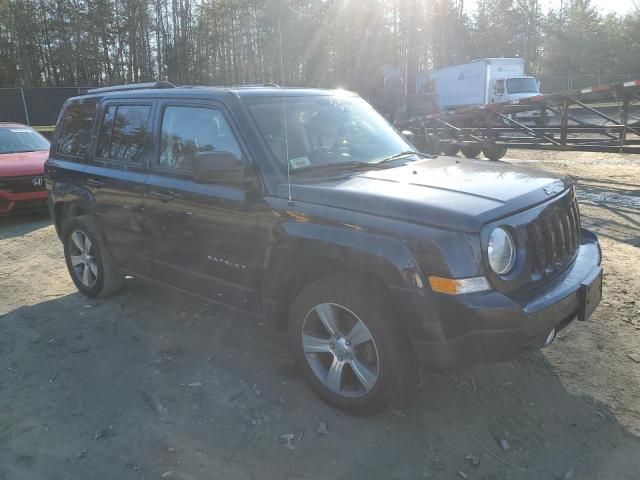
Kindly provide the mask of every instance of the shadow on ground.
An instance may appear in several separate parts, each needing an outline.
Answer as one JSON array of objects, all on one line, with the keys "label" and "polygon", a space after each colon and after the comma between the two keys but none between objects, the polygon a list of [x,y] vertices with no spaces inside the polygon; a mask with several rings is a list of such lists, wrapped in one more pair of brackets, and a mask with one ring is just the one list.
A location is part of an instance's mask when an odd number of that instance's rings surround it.
[{"label": "shadow on ground", "polygon": [[[106,300],[90,301],[76,293],[12,311],[0,319],[0,479],[33,478],[64,479],[106,478],[225,479],[279,478],[390,479],[556,479],[569,478],[636,479],[640,456],[640,441],[625,430],[603,404],[568,393],[540,352],[509,363],[481,367],[460,375],[428,375],[412,399],[379,415],[367,418],[347,417],[321,403],[304,384],[288,356],[284,336],[272,332],[255,318],[242,316],[165,289],[131,280],[124,293]],[[317,433],[318,422],[327,422],[328,434]],[[290,445],[279,437],[291,434]]]},{"label": "shadow on ground", "polygon": [[43,212],[5,217],[0,216],[0,239],[4,239],[23,235],[39,229],[52,223],[49,215],[47,211]]}]

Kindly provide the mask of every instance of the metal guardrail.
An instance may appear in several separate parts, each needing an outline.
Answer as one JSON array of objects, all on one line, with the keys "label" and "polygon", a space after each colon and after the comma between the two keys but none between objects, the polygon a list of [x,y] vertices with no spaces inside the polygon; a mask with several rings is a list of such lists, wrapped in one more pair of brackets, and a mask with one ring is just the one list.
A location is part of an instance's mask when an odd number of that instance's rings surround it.
[{"label": "metal guardrail", "polygon": [[624,74],[584,75],[544,75],[536,76],[541,83],[541,93],[546,94],[565,91],[569,91],[601,85],[620,83],[631,81],[640,77],[640,73],[634,74]]}]

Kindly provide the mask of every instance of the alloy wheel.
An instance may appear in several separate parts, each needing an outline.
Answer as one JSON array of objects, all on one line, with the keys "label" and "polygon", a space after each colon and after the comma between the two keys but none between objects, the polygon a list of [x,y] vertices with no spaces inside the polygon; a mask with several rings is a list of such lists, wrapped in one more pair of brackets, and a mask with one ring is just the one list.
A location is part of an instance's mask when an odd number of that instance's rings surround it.
[{"label": "alloy wheel", "polygon": [[85,286],[90,288],[94,286],[97,280],[98,274],[98,266],[92,243],[90,239],[85,233],[80,230],[75,230],[71,235],[69,241],[69,252],[70,260],[74,273],[80,282]]},{"label": "alloy wheel", "polygon": [[346,307],[332,303],[318,304],[308,312],[304,321],[302,331],[302,346],[305,357],[314,374],[323,385],[334,393],[346,397],[359,397],[368,393],[377,382],[379,373],[379,354],[372,335],[365,323]]}]

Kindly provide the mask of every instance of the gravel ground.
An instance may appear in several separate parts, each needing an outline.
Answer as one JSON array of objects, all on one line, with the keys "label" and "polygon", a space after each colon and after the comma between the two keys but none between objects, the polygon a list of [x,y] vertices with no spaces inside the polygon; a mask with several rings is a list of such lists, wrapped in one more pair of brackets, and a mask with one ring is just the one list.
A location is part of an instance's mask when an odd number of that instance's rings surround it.
[{"label": "gravel ground", "polygon": [[456,375],[427,375],[412,398],[379,415],[367,418],[346,417],[320,402],[305,385],[288,356],[284,336],[272,332],[253,317],[247,317],[158,286],[129,279],[124,293],[105,300],[88,300],[76,292],[66,270],[60,244],[46,215],[0,220],[0,479],[250,479],[254,478],[415,479],[637,479],[640,466],[640,362],[640,314],[640,160],[616,155],[533,152],[511,152],[507,161],[573,175],[578,180],[583,223],[600,234],[605,272],[603,302],[590,322],[572,324],[552,347],[507,363],[479,367]]}]

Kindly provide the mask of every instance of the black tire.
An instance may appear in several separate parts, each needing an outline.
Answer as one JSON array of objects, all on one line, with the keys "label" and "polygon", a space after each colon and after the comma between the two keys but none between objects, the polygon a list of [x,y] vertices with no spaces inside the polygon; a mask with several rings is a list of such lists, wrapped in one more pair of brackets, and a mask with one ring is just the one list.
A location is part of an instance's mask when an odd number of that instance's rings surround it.
[{"label": "black tire", "polygon": [[[124,283],[124,275],[117,270],[104,245],[93,219],[90,215],[83,215],[72,219],[63,227],[62,239],[66,263],[71,277],[79,291],[86,296],[91,298],[108,296],[115,293],[121,289]],[[90,244],[85,257],[77,253],[82,253],[74,239],[83,238],[82,235],[89,239]],[[89,268],[88,263],[72,264],[80,257],[88,260],[95,269]],[[86,269],[92,281],[83,283],[83,274]]]},{"label": "black tire", "polygon": [[431,155],[438,155],[441,153],[441,149],[440,140],[438,136],[429,133],[426,137],[426,147],[424,153]]},{"label": "black tire", "polygon": [[465,146],[463,146],[460,150],[463,155],[467,158],[477,158],[482,151],[482,148],[478,146],[474,145],[469,145]]},{"label": "black tire", "polygon": [[540,111],[541,115],[537,117],[534,117],[533,122],[535,126],[540,127],[548,126],[550,121],[550,119],[553,115],[553,113],[551,113],[545,110],[541,112]]},{"label": "black tire", "polygon": [[458,145],[452,144],[442,143],[442,150],[443,154],[449,156],[453,156],[457,155],[460,151],[460,147]]},{"label": "black tire", "polygon": [[427,150],[427,143],[426,138],[424,134],[420,134],[422,135],[417,135],[414,142],[413,142],[415,147],[417,148],[419,152],[426,152]]},{"label": "black tire", "polygon": [[[289,333],[294,359],[301,369],[308,384],[327,403],[347,413],[357,415],[370,415],[383,409],[406,392],[406,388],[412,380],[411,372],[415,373],[414,366],[406,363],[413,361],[404,332],[382,287],[367,285],[349,276],[336,274],[323,278],[303,288],[291,306],[289,322]],[[330,305],[338,311],[336,323],[346,322],[352,313],[366,326],[372,340],[364,342],[359,346],[352,346],[352,351],[361,353],[346,354],[352,361],[345,360],[338,389],[345,383],[345,394],[336,393],[325,384],[311,366],[312,361],[317,371],[323,364],[332,365],[343,358],[338,354],[338,340],[331,344],[334,350],[308,354],[312,357],[309,361],[303,347],[303,331],[307,333],[308,317],[316,314],[315,306]],[[376,378],[369,390],[359,380],[352,365],[358,365],[364,347],[367,354],[375,350],[376,360]],[[359,383],[364,392],[357,396],[346,394],[346,386],[350,378],[353,385]],[[328,336],[328,342],[338,337]],[[344,334],[345,339],[354,338]],[[327,371],[326,383],[330,375]],[[346,315],[341,320],[340,315]]]},{"label": "black tire", "polygon": [[488,159],[492,161],[497,161],[501,159],[506,155],[507,151],[507,147],[496,146],[491,147],[486,147],[482,149],[484,156]]}]

